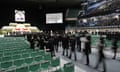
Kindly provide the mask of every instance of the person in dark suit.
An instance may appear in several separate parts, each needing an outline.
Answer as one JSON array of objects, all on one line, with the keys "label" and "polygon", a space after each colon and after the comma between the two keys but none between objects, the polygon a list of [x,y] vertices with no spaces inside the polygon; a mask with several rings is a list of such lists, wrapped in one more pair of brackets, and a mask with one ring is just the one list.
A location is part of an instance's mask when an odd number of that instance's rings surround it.
[{"label": "person in dark suit", "polygon": [[74,53],[74,57],[75,61],[77,60],[76,51],[75,45],[76,41],[76,40],[74,35],[70,37],[70,48],[71,46],[70,54],[69,58],[71,59],[72,53]]},{"label": "person in dark suit", "polygon": [[36,47],[39,48],[40,47],[39,40],[40,42],[40,37],[38,36],[37,35],[36,42]]},{"label": "person in dark suit", "polygon": [[54,45],[54,38],[51,36],[50,35],[48,42],[48,47],[51,53],[52,58],[54,55],[55,57]]},{"label": "person in dark suit", "polygon": [[114,53],[113,59],[116,59],[117,48],[118,48],[117,42],[118,42],[117,38],[114,38],[113,42],[112,43],[112,49]]},{"label": "person in dark suit", "polygon": [[101,63],[103,63],[103,72],[106,72],[106,66],[105,61],[105,57],[103,52],[105,44],[104,46],[104,38],[102,37],[100,37],[100,41],[98,45],[98,50],[99,48],[98,52],[99,56],[98,57],[98,61],[95,67],[96,70],[100,64]]},{"label": "person in dark suit", "polygon": [[80,41],[81,35],[79,35],[76,37],[77,47],[78,51],[81,52],[81,39]]},{"label": "person in dark suit", "polygon": [[88,42],[88,46],[87,46],[89,54],[91,53],[91,37],[88,33],[87,38]]},{"label": "person in dark suit", "polygon": [[35,44],[34,40],[34,36],[31,36],[30,43],[30,48],[33,49],[36,47],[34,46]]},{"label": "person in dark suit", "polygon": [[49,51],[49,46],[48,42],[49,40],[49,36],[47,35],[45,35],[44,40],[44,44],[46,48],[47,51]]},{"label": "person in dark suit", "polygon": [[44,44],[45,46],[44,41],[44,36],[42,36],[39,41],[39,46],[40,44],[39,48],[43,50],[44,50]]},{"label": "person in dark suit", "polygon": [[58,36],[55,35],[54,38],[54,47],[56,51],[57,53],[58,51],[58,45],[59,41]]},{"label": "person in dark suit", "polygon": [[62,40],[63,52],[62,56],[63,55],[65,55],[65,50],[66,52],[66,56],[68,56],[69,43],[69,37],[68,36],[64,34]]},{"label": "person in dark suit", "polygon": [[85,46],[84,47],[83,51],[86,57],[86,65],[89,65],[89,52],[90,54],[89,49],[89,43],[88,36],[86,36]]}]

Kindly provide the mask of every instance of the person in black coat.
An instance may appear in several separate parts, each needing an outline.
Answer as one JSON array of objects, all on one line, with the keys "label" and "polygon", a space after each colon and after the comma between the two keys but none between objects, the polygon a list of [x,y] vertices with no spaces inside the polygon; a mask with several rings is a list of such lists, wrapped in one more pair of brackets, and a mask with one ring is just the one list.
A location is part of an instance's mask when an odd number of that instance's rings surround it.
[{"label": "person in black coat", "polygon": [[81,39],[80,41],[81,35],[78,35],[76,38],[77,44],[77,48],[80,53],[81,51]]},{"label": "person in black coat", "polygon": [[34,44],[35,46],[34,36],[31,36],[30,43],[30,48],[33,49],[35,48]]},{"label": "person in black coat", "polygon": [[91,36],[89,35],[87,35],[88,45],[87,46],[89,54],[91,53]]},{"label": "person in black coat", "polygon": [[58,36],[55,35],[54,38],[54,47],[56,51],[57,53],[58,51],[58,47],[59,41]]},{"label": "person in black coat", "polygon": [[63,54],[64,56],[66,51],[66,56],[68,56],[69,43],[69,37],[68,36],[64,34],[62,38],[62,42],[63,52],[62,56]]},{"label": "person in black coat", "polygon": [[54,45],[54,39],[51,35],[51,37],[49,37],[48,43],[48,47],[51,53],[52,58],[54,55],[55,57]]},{"label": "person in black coat", "polygon": [[89,65],[89,52],[90,54],[89,49],[89,41],[87,35],[86,38],[85,45],[83,51],[86,57],[86,65]]},{"label": "person in black coat", "polygon": [[98,58],[99,56],[98,60],[97,65],[96,63],[95,69],[97,69],[101,62],[102,64],[103,62],[103,72],[106,72],[106,70],[105,57],[103,51],[105,46],[104,43],[104,38],[102,37],[100,37],[100,41],[98,45],[98,50],[99,48],[98,53],[99,54]]},{"label": "person in black coat", "polygon": [[117,49],[118,47],[117,42],[118,42],[117,38],[114,38],[113,42],[112,43],[112,49],[114,53],[113,59],[117,58],[116,57]]},{"label": "person in black coat", "polygon": [[72,53],[74,53],[74,57],[75,61],[77,60],[76,51],[75,45],[76,41],[76,40],[74,35],[70,37],[70,48],[71,46],[70,54],[69,58],[71,59]]},{"label": "person in black coat", "polygon": [[38,47],[43,50],[44,50],[44,45],[45,47],[44,40],[44,36],[42,36],[39,41],[40,46]]}]

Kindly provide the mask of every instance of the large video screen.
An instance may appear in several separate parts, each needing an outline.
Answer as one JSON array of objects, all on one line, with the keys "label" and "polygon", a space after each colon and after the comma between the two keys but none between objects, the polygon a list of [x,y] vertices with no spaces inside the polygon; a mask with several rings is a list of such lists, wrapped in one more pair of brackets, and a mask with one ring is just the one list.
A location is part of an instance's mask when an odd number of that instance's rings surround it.
[{"label": "large video screen", "polygon": [[25,22],[25,11],[17,10],[15,10],[15,21],[18,22]]},{"label": "large video screen", "polygon": [[63,13],[50,13],[46,14],[46,24],[59,24],[63,23]]}]

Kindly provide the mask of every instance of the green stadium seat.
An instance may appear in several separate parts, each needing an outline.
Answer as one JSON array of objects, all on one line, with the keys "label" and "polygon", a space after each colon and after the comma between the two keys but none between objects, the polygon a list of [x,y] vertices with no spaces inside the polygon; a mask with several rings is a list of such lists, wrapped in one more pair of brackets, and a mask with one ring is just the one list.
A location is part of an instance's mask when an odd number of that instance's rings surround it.
[{"label": "green stadium seat", "polygon": [[17,67],[22,65],[23,63],[24,65],[24,59],[19,59],[14,61],[14,65],[17,66]]},{"label": "green stadium seat", "polygon": [[29,54],[25,53],[23,55],[22,53],[22,58],[28,58],[29,56]]},{"label": "green stadium seat", "polygon": [[72,63],[66,63],[68,64],[64,64],[64,72],[74,72],[74,64]]},{"label": "green stadium seat", "polygon": [[40,72],[40,64],[38,63],[39,64],[34,64],[29,66],[29,71],[32,72]]},{"label": "green stadium seat", "polygon": [[0,56],[1,57],[4,55],[1,53]]},{"label": "green stadium seat", "polygon": [[39,50],[38,54],[40,55],[44,55],[46,53],[42,50]]},{"label": "green stadium seat", "polygon": [[59,69],[53,72],[64,72],[64,70],[62,70],[61,68]]},{"label": "green stadium seat", "polygon": [[58,58],[54,59],[52,59],[51,64],[52,67],[56,67],[60,66],[60,59]]},{"label": "green stadium seat", "polygon": [[31,52],[31,57],[34,57],[40,55],[36,52],[32,53]]},{"label": "green stadium seat", "polygon": [[3,50],[1,50],[0,53],[3,53]]},{"label": "green stadium seat", "polygon": [[31,64],[33,62],[33,58],[26,58],[25,61],[26,64]]},{"label": "green stadium seat", "polygon": [[39,55],[41,56],[37,56],[33,59],[37,62],[39,62],[43,60],[43,56]]},{"label": "green stadium seat", "polygon": [[26,67],[17,68],[16,71],[17,72],[29,72],[28,66],[24,66]]},{"label": "green stadium seat", "polygon": [[10,56],[5,56],[7,57],[2,57],[2,60],[1,61],[3,62],[12,60],[12,57]]},{"label": "green stadium seat", "polygon": [[21,57],[21,55],[16,55],[12,56],[13,61],[14,60],[22,58]]},{"label": "green stadium seat", "polygon": [[41,63],[40,67],[41,65],[40,69],[41,67],[41,71],[46,70],[48,70],[50,66],[50,61],[45,61],[41,62]]},{"label": "green stadium seat", "polygon": [[6,72],[15,72],[15,69],[11,70],[7,70]]},{"label": "green stadium seat", "polygon": [[7,69],[13,65],[12,61],[7,61],[9,62],[2,62],[1,64],[1,68],[6,70]]},{"label": "green stadium seat", "polygon": [[0,56],[0,61],[1,63],[2,59]]},{"label": "green stadium seat", "polygon": [[10,52],[6,53],[4,53],[4,56],[11,56],[13,54]]},{"label": "green stadium seat", "polygon": [[18,54],[18,51],[14,51],[13,54],[14,55]]},{"label": "green stadium seat", "polygon": [[46,53],[44,56],[44,60],[50,60],[51,62],[52,56],[51,58],[51,53]]}]

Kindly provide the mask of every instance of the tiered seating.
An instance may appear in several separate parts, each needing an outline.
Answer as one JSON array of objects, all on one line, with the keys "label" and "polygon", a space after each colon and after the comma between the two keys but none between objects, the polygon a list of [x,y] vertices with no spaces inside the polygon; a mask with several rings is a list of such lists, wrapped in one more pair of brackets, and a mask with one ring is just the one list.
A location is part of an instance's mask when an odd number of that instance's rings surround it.
[{"label": "tiered seating", "polygon": [[77,18],[78,15],[80,10],[78,9],[70,9],[66,10],[68,11],[66,15],[66,18]]},{"label": "tiered seating", "polygon": [[[91,39],[92,46],[97,46],[97,43],[99,39],[99,36],[95,35],[93,35],[92,34]],[[107,47],[111,47],[112,45],[112,40],[109,40],[105,39],[105,46]],[[118,46],[119,48],[120,46],[120,42],[119,40],[117,44]]]},{"label": "tiered seating", "polygon": [[59,69],[53,72],[74,72],[74,64],[70,62],[66,64],[64,64],[64,67]]},{"label": "tiered seating", "polygon": [[[0,45],[0,71],[11,72],[40,72],[46,70],[52,70],[53,67],[56,68],[57,72],[59,70],[61,70],[61,71],[62,72],[65,70],[65,72],[68,72],[66,71],[67,69],[67,64],[65,69],[65,67],[64,67],[62,71],[60,67],[60,59],[58,58],[52,59],[51,57],[51,53],[47,52],[45,52],[42,50],[33,50],[29,48],[28,44],[26,44],[25,40],[20,38],[16,39],[18,38],[0,38],[0,42],[1,40]],[[68,67],[69,69],[69,64]],[[59,67],[60,69],[57,68]],[[73,70],[72,72],[74,72]]]},{"label": "tiered seating", "polygon": [[42,69],[42,71],[45,70],[49,70],[50,68],[59,66],[60,64],[59,58],[57,59],[52,59],[51,57],[51,53],[47,52],[45,52],[42,50],[33,50],[29,48],[29,47],[24,40],[25,39],[9,38],[4,38],[2,39],[1,37],[0,41],[3,41],[2,43],[0,42],[0,71],[11,72],[40,72]]}]

